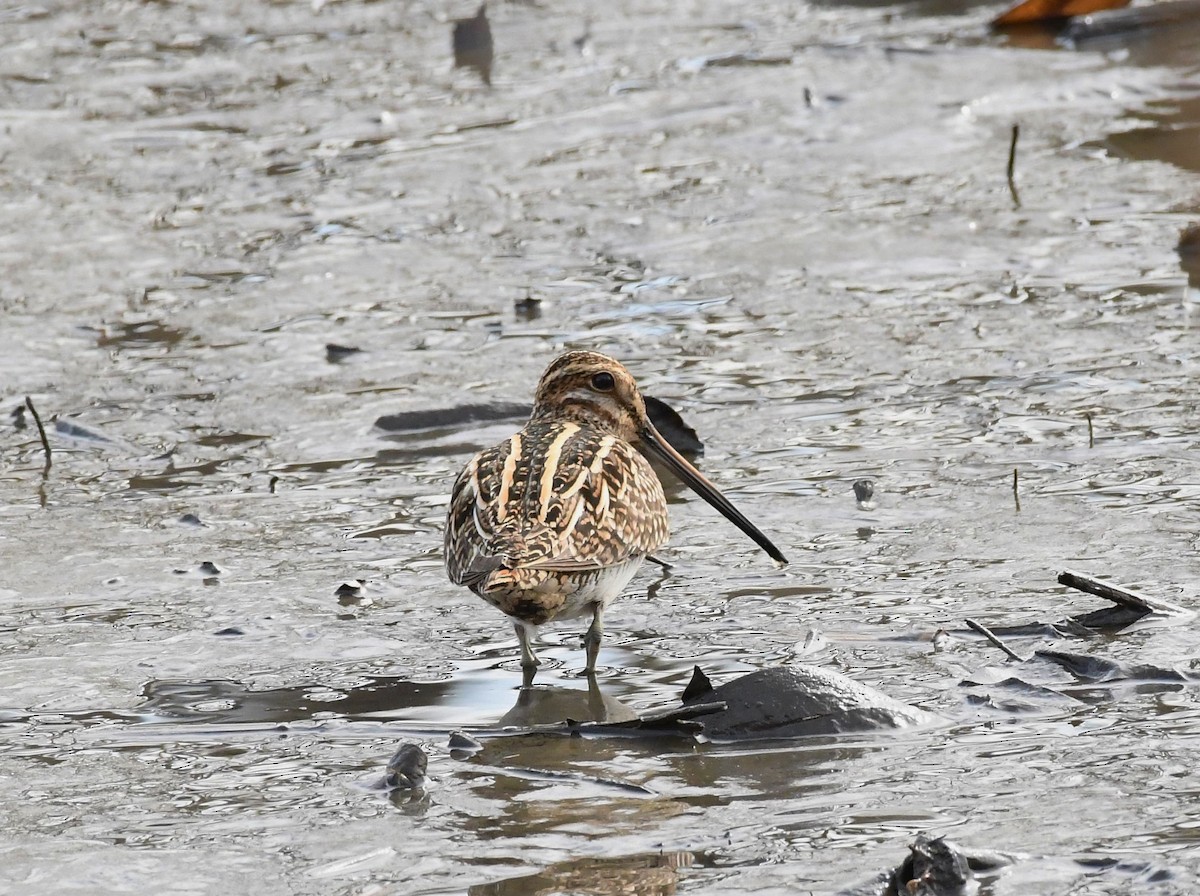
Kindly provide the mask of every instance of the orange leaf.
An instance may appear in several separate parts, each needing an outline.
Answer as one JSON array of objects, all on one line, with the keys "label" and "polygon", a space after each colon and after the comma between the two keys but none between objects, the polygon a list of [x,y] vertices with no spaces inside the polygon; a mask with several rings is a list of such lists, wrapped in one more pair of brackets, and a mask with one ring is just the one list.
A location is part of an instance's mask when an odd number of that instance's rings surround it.
[{"label": "orange leaf", "polygon": [[1097,11],[1122,7],[1128,5],[1129,0],[1024,0],[1011,8],[992,21],[992,27],[1002,27],[1040,22],[1089,14]]}]

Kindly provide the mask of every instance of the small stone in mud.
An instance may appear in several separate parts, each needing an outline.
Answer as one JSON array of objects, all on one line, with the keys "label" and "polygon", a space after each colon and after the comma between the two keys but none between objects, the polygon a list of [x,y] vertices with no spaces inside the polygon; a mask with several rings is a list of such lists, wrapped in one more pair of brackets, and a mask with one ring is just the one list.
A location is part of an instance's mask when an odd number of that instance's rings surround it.
[{"label": "small stone in mud", "polygon": [[474,17],[456,20],[453,29],[452,43],[456,67],[474,69],[480,76],[486,85],[491,86],[491,73],[494,57],[493,39],[486,13],[486,3],[481,3]]},{"label": "small stone in mud", "polygon": [[199,565],[198,570],[203,576],[218,576],[221,574],[221,570],[213,563],[209,561],[204,561]]},{"label": "small stone in mud", "polygon": [[854,482],[852,486],[855,495],[857,506],[863,510],[871,510],[874,506],[873,498],[874,492],[874,484],[873,480],[864,478]]},{"label": "small stone in mud", "polygon": [[466,759],[483,750],[483,743],[460,730],[451,733],[448,744],[451,750],[451,756],[456,759]]},{"label": "small stone in mud", "polygon": [[355,347],[329,343],[325,345],[326,357],[327,362],[334,364],[340,363],[350,357],[363,351],[362,349]]},{"label": "small stone in mud", "polygon": [[1200,286],[1200,224],[1193,224],[1184,229],[1180,235],[1177,250],[1180,257],[1182,270],[1187,274],[1190,286],[1195,287]]},{"label": "small stone in mud", "polygon": [[354,601],[360,600],[364,596],[365,582],[362,580],[349,580],[340,584],[335,591],[335,595],[341,602]]},{"label": "small stone in mud", "polygon": [[422,788],[426,779],[427,757],[423,750],[416,744],[403,744],[388,762],[385,784],[390,788],[418,789]]},{"label": "small stone in mud", "polygon": [[526,321],[534,320],[541,317],[541,310],[542,300],[532,296],[526,296],[525,298],[518,300],[514,303],[514,308],[517,318]]},{"label": "small stone in mud", "polygon": [[215,632],[214,635],[219,636],[243,636],[245,633],[241,628],[234,626],[223,628]]},{"label": "small stone in mud", "polygon": [[942,628],[938,628],[934,633],[932,640],[933,651],[938,652],[944,650],[951,644],[951,637],[948,631]]},{"label": "small stone in mud", "polygon": [[186,513],[179,517],[178,523],[182,525],[197,527],[202,527],[205,525],[196,514]]},{"label": "small stone in mud", "polygon": [[906,888],[910,893],[924,892],[934,894],[963,892],[971,878],[971,874],[966,857],[957,849],[942,838],[931,838],[924,834],[919,834],[916,841],[910,848],[909,861],[903,865],[898,874],[899,880],[907,879]]},{"label": "small stone in mud", "polygon": [[[356,577],[340,584],[334,592],[337,598],[337,605],[341,607],[368,607],[372,604],[371,596],[367,594],[367,583]],[[339,618],[345,619],[354,619],[354,614]]]}]

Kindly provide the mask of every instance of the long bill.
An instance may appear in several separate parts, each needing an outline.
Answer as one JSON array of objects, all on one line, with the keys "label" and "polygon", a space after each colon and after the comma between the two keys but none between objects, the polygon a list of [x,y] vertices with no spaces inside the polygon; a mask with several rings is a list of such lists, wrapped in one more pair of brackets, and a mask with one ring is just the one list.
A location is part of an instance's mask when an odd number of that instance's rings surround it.
[{"label": "long bill", "polygon": [[702,474],[670,445],[648,421],[639,432],[641,445],[647,452],[672,470],[678,478],[749,537],[773,559],[784,564],[788,562],[780,550],[746,517]]}]

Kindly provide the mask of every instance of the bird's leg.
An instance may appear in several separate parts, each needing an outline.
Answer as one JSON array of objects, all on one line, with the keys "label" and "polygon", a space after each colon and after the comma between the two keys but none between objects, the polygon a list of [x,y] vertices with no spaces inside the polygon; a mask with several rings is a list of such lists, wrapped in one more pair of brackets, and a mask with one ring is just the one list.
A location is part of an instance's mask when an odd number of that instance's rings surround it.
[{"label": "bird's leg", "polygon": [[595,676],[596,663],[603,636],[603,613],[604,607],[603,603],[598,601],[593,606],[593,620],[584,637],[584,644],[587,658],[585,674],[589,676]]},{"label": "bird's leg", "polygon": [[514,626],[521,649],[521,666],[532,678],[532,672],[536,670],[539,662],[532,648],[531,641],[533,628],[520,621],[514,621]]}]

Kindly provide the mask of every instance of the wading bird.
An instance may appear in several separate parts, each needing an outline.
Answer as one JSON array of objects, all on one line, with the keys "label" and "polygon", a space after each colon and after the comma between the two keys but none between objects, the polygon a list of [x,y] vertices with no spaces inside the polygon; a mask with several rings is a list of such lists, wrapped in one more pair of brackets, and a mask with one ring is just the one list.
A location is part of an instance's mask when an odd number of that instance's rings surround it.
[{"label": "wading bird", "polygon": [[474,456],[454,482],[445,533],[445,564],[450,581],[465,586],[513,619],[521,650],[521,664],[528,680],[539,663],[530,644],[537,625],[590,614],[592,621],[584,638],[587,675],[593,675],[603,634],[603,611],[629,582],[648,555],[668,540],[668,509],[662,486],[646,456],[661,462],[779,563],[788,562],[776,546],[660,435],[647,417],[645,403],[631,374],[618,361],[594,352],[572,351],[551,362],[538,384],[532,416],[520,433]]}]

